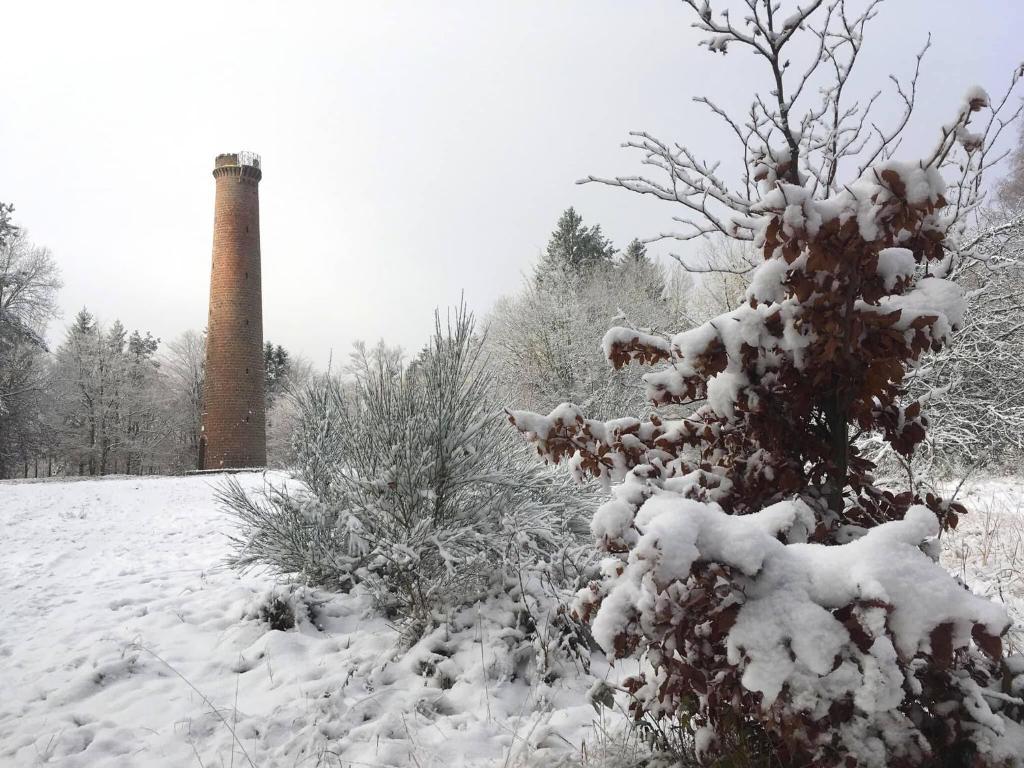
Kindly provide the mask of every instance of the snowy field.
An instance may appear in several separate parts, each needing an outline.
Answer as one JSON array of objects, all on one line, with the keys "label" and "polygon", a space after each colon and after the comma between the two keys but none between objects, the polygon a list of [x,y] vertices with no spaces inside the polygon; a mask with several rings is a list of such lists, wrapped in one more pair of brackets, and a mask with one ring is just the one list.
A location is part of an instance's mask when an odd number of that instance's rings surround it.
[{"label": "snowy field", "polygon": [[[505,618],[475,608],[452,618],[453,629],[436,631],[401,655],[396,632],[372,612],[366,598],[287,589],[265,574],[239,575],[222,567],[231,521],[219,511],[212,495],[216,477],[0,483],[0,594],[4,602],[0,627],[0,765],[5,766],[450,766],[589,765],[606,728],[585,697],[595,677],[567,675],[549,683],[525,682],[515,673],[523,650]],[[997,479],[971,484],[960,494],[973,511],[947,540],[943,562],[982,593],[1006,602],[1017,619],[1024,617],[1024,481]],[[276,593],[297,609],[297,626],[285,631],[270,628],[266,608]],[[264,478],[256,474],[240,476],[247,487],[259,487]],[[1024,637],[1017,629],[1009,641],[1020,652]],[[601,661],[594,658],[593,675],[608,674]]]},{"label": "snowy field", "polygon": [[[582,741],[594,738],[597,715],[585,696],[595,679],[585,674],[532,685],[516,679],[516,640],[484,611],[470,610],[454,618],[454,631],[433,633],[404,655],[398,655],[396,632],[372,613],[366,598],[287,590],[266,574],[239,575],[222,567],[231,522],[217,507],[212,494],[217,477],[121,478],[65,482],[0,482],[0,594],[4,599],[0,627],[0,766],[335,766],[549,765],[580,758]],[[260,611],[276,591],[298,607],[298,626],[286,631],[271,629]],[[262,475],[239,475],[247,487],[259,487]]]}]

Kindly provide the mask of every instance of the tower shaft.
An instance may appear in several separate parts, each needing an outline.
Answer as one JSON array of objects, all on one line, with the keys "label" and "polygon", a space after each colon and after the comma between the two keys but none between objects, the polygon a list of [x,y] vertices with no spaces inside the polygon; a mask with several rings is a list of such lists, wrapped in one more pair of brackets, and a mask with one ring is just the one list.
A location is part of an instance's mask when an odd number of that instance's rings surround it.
[{"label": "tower shaft", "polygon": [[220,154],[215,161],[216,193],[204,392],[203,429],[200,451],[200,468],[212,470],[266,466],[266,451],[259,206],[258,186],[262,176],[259,157],[250,153]]}]

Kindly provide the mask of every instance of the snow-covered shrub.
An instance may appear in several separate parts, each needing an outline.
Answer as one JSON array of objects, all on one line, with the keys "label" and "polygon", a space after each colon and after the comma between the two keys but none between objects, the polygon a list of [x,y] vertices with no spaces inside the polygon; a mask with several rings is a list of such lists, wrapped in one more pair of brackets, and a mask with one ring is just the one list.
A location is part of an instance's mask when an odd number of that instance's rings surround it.
[{"label": "snow-covered shrub", "polygon": [[[683,725],[696,755],[709,762],[736,754],[739,744],[754,745],[754,764],[817,766],[1023,765],[1019,701],[1009,690],[1001,639],[1011,624],[1003,607],[973,594],[935,562],[939,536],[967,510],[955,502],[877,486],[872,462],[857,450],[858,434],[875,430],[893,451],[908,457],[927,435],[922,403],[906,396],[905,372],[928,351],[940,351],[964,321],[965,292],[947,277],[962,213],[972,207],[990,136],[967,131],[973,115],[990,107],[984,91],[972,88],[934,150],[913,163],[891,160],[894,135],[879,131],[852,179],[838,182],[841,160],[860,150],[858,112],[838,105],[870,11],[852,19],[842,5],[825,9],[818,61],[835,62],[839,87],[824,92],[836,109],[811,108],[799,129],[789,123],[793,101],[780,89],[754,103],[745,140],[753,163],[737,189],[688,150],[638,134],[646,163],[667,172],[669,184],[631,176],[606,182],[682,203],[698,216],[687,223],[699,234],[713,231],[751,240],[763,259],[753,273],[744,305],[670,338],[620,327],[608,330],[603,347],[611,364],[662,364],[644,377],[648,398],[658,406],[700,405],[689,417],[588,419],[579,407],[565,402],[546,416],[515,410],[510,419],[551,461],[567,460],[575,474],[618,483],[591,525],[603,553],[603,577],[580,592],[576,605],[602,647],[615,658],[642,657],[642,671],[627,682],[636,719]],[[698,27],[715,34],[708,47],[724,53],[726,41],[750,47],[769,64],[779,84],[790,66],[785,44],[820,6],[812,3],[783,20],[775,1],[751,2],[750,32],[694,0]],[[946,186],[941,170],[951,166],[960,184]]]},{"label": "snow-covered shrub", "polygon": [[239,568],[268,567],[275,573],[285,576],[300,574],[303,580],[310,584],[344,591],[353,585],[352,562],[334,529],[322,523],[325,517],[315,496],[300,489],[289,488],[287,484],[270,484],[259,494],[250,493],[235,479],[229,477],[219,489],[219,502],[237,518],[238,528],[230,537],[235,548],[230,563]]},{"label": "snow-covered shrub", "polygon": [[293,608],[287,600],[279,595],[275,595],[260,607],[259,620],[265,623],[273,630],[284,631],[294,628],[296,619]]},{"label": "snow-covered shrub", "polygon": [[237,565],[267,564],[284,573],[299,573],[312,583],[337,588],[361,583],[372,590],[384,608],[418,631],[433,625],[443,611],[474,598],[516,569],[546,563],[585,535],[590,496],[562,475],[540,464],[500,416],[493,377],[482,361],[471,315],[462,307],[444,328],[439,317],[431,343],[416,360],[405,366],[398,355],[381,346],[372,352],[360,347],[353,356],[351,382],[323,377],[298,397],[299,413],[295,447],[305,491],[278,489],[261,498],[249,498],[238,486],[229,486],[223,497],[243,525],[237,539]]},{"label": "snow-covered shrub", "polygon": [[[962,327],[944,349],[927,355],[907,375],[906,386],[912,397],[926,403],[930,423],[926,440],[914,458],[914,476],[935,479],[951,472],[982,468],[992,470],[1019,465],[1024,455],[1024,391],[1020,386],[1024,373],[1024,210],[1011,213],[990,213],[963,241],[947,275],[970,296]],[[867,450],[885,448],[876,441],[865,446]],[[884,458],[896,458],[882,451]]]}]

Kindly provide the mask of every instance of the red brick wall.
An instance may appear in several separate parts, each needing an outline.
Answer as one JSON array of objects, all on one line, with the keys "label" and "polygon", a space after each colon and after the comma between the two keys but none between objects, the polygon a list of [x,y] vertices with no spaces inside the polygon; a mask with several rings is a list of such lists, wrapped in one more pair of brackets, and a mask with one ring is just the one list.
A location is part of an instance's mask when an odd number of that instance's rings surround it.
[{"label": "red brick wall", "polygon": [[206,444],[203,469],[266,466],[265,412],[258,185],[262,173],[257,168],[225,162],[230,156],[220,155],[213,173],[216,180],[216,195],[205,379],[203,427]]}]

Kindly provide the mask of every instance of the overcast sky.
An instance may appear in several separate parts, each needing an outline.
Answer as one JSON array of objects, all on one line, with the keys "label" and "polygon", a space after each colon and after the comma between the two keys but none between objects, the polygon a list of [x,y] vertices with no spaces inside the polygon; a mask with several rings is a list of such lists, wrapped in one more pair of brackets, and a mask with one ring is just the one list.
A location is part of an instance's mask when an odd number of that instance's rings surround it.
[{"label": "overcast sky", "polygon": [[[428,336],[432,309],[458,301],[461,290],[482,315],[502,293],[514,291],[539,254],[560,212],[571,204],[620,244],[670,228],[671,206],[612,189],[573,184],[581,175],[637,172],[639,158],[618,147],[632,128],[684,141],[707,156],[733,154],[728,135],[690,100],[705,93],[742,108],[753,85],[764,84],[745,51],[718,57],[697,46],[688,11],[678,0],[444,0],[405,2],[73,2],[3,0],[0,23],[0,200],[16,204],[16,219],[53,252],[63,272],[62,317],[50,334],[56,340],[83,304],[100,316],[169,339],[205,324],[212,231],[215,154],[244,148],[263,157],[261,204],[265,336],[324,365],[332,348],[337,359],[357,339],[388,341],[417,349]],[[949,119],[969,84],[1000,90],[1024,55],[1022,0],[889,0],[869,30],[858,87],[865,91],[883,86],[888,72],[906,73],[928,32],[932,33],[912,139],[931,142],[938,122]]]}]

